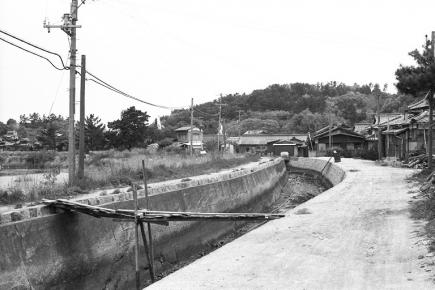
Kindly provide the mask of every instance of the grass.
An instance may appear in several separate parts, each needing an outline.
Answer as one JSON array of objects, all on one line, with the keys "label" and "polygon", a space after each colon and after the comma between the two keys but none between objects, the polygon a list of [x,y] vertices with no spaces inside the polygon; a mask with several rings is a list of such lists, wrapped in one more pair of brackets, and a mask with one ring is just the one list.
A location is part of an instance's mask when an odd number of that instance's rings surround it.
[{"label": "grass", "polygon": [[430,241],[428,248],[429,252],[435,252],[435,185],[430,182],[432,181],[427,181],[427,178],[431,172],[426,169],[424,169],[409,178],[409,182],[418,182],[421,186],[421,191],[418,195],[417,199],[411,203],[411,210],[410,208],[411,217],[415,219],[426,220],[427,222],[424,229],[426,235]]},{"label": "grass", "polygon": [[[187,154],[178,154],[165,152],[151,153],[144,149],[134,149],[130,151],[117,151],[113,150],[90,153],[85,160],[85,177],[77,187],[70,187],[58,178],[61,171],[62,163],[51,163],[52,168],[46,169],[42,177],[36,178],[24,175],[16,179],[15,184],[11,184],[0,192],[0,204],[12,204],[20,202],[37,201],[43,198],[52,198],[67,197],[89,192],[90,190],[114,188],[142,184],[143,177],[142,160],[146,163],[145,173],[149,183],[181,178],[216,172],[222,169],[234,167],[250,162],[259,160],[258,156],[238,154],[209,154],[202,156],[191,156]],[[17,188],[21,190],[21,194],[15,192]],[[55,156],[54,161],[59,158]]]}]

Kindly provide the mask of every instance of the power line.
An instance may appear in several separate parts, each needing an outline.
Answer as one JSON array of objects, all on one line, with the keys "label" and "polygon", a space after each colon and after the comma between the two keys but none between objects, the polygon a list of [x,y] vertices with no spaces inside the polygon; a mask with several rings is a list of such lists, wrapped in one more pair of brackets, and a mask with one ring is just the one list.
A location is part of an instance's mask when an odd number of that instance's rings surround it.
[{"label": "power line", "polygon": [[197,109],[197,108],[192,109],[194,110],[194,111],[207,116],[212,116],[210,117],[214,116],[218,116],[219,114],[217,113],[213,114],[205,112],[202,111]]},{"label": "power line", "polygon": [[[33,47],[48,53],[53,55],[57,56],[60,60],[64,69],[68,69],[67,68],[64,63],[62,58],[59,54],[48,50],[38,46],[34,44],[20,38],[9,33],[5,31],[0,29],[0,33],[2,33],[17,40],[26,44]],[[53,63],[52,65],[54,66]]]},{"label": "power line", "polygon": [[[44,59],[50,63],[54,68],[61,71],[65,70],[69,70],[69,67],[65,66],[62,58],[59,54],[40,47],[27,41],[15,36],[0,29],[0,32],[28,45],[48,53],[52,54],[56,56],[61,60],[63,68],[60,68],[54,65],[52,61],[46,57],[22,47],[9,41],[5,39],[0,37],[0,41],[1,40],[13,46],[31,54],[39,57]],[[85,72],[95,79],[86,79],[106,88],[110,90],[126,97],[143,103],[152,106],[160,108],[172,110],[179,109],[184,109],[184,107],[173,107],[154,104],[143,100],[126,93],[120,90],[115,87],[104,81],[100,78],[88,71]],[[76,70],[75,72],[80,75],[80,73]],[[80,67],[79,65],[75,65],[75,67]],[[206,115],[207,113],[202,112]]]},{"label": "power line", "polygon": [[120,90],[106,82],[101,79],[88,71],[85,72],[95,79],[87,79],[94,82],[95,83],[115,92],[126,97],[143,103],[152,106],[160,108],[172,110],[177,109],[181,109],[184,107],[172,107],[154,104],[143,100],[126,93]]},{"label": "power line", "polygon": [[1,40],[11,45],[29,53],[44,59],[50,63],[54,68],[61,71],[63,70],[67,70],[67,68],[59,68],[52,63],[48,58],[36,53],[26,49],[18,45],[8,41],[0,37],[0,41]]}]

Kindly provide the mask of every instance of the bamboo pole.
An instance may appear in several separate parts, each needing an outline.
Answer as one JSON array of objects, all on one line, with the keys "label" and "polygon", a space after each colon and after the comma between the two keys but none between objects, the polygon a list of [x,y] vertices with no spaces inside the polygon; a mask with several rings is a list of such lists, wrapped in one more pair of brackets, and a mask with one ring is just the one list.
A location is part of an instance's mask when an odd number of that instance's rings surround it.
[{"label": "bamboo pole", "polygon": [[[155,280],[154,261],[154,250],[152,236],[151,223],[147,222],[148,233],[149,237],[149,249],[148,258],[150,269],[150,274],[152,282],[156,281]],[[145,162],[143,159],[142,161],[143,179],[144,189],[146,200],[146,207],[148,211],[149,209],[149,199],[147,183],[145,167]],[[143,227],[143,224],[141,224],[141,229],[143,233],[142,236],[144,240],[145,237],[144,231]],[[144,242],[145,244],[145,239]]]},{"label": "bamboo pole", "polygon": [[139,243],[138,222],[138,217],[137,213],[138,209],[138,202],[136,185],[133,184],[132,186],[133,188],[134,206],[135,216],[134,214],[135,220],[135,225],[134,223],[135,229],[135,262],[136,290],[140,290],[140,282],[139,261]]},{"label": "bamboo pole", "polygon": [[206,213],[184,212],[156,211],[121,209],[116,210],[84,204],[64,199],[50,200],[43,199],[43,203],[66,210],[74,211],[90,215],[97,218],[105,217],[127,222],[136,222],[136,219],[143,222],[161,224],[167,225],[167,221],[181,221],[204,220],[228,221],[231,220],[246,220],[253,221],[277,219],[285,216],[281,214],[251,213]]}]

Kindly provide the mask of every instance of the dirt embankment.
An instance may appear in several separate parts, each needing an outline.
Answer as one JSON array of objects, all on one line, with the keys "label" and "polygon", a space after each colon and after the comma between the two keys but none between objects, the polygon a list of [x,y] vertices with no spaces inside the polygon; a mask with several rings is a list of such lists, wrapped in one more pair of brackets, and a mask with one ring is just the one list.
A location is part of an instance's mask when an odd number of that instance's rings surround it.
[{"label": "dirt embankment", "polygon": [[[435,256],[435,176],[425,169],[408,179],[408,183],[415,183],[419,186],[419,190],[409,191],[408,194],[413,194],[411,202],[411,217],[417,220],[427,221],[424,227],[424,232],[420,234],[426,238],[421,242],[427,247],[429,252],[426,256],[431,257]],[[425,257],[418,257],[422,259]]]},{"label": "dirt embankment", "polygon": [[[262,212],[280,213],[284,212],[314,197],[328,189],[328,185],[324,184],[322,180],[318,176],[314,176],[308,173],[291,173],[288,177],[288,181],[283,188],[280,197],[268,208]],[[158,274],[158,279],[160,279],[204,256],[218,248],[234,240],[248,232],[264,224],[265,222],[260,223],[241,223],[240,227],[235,231],[223,237],[206,248],[188,258],[183,261],[173,265],[170,269]],[[147,285],[151,284],[151,280],[147,280]]]}]

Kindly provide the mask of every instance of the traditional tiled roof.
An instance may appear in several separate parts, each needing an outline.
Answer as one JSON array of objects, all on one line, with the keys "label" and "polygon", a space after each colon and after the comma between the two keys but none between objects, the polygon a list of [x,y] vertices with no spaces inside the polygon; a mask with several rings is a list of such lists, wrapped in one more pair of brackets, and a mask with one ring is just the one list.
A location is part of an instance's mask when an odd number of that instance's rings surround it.
[{"label": "traditional tiled roof", "polygon": [[300,142],[305,143],[308,137],[306,134],[262,134],[260,135],[243,135],[241,136],[238,144],[241,145],[265,145],[273,141],[289,141],[293,140],[294,141],[296,140]]},{"label": "traditional tiled roof", "polygon": [[243,135],[256,135],[265,134],[265,131],[263,130],[250,130],[246,131]]},{"label": "traditional tiled roof", "polygon": [[[353,131],[348,127],[343,125],[338,125],[340,126],[335,126],[332,128],[331,129],[331,135],[335,136],[336,135],[345,135],[352,136],[358,138],[364,139],[364,136]],[[316,132],[316,133],[313,137],[313,139],[321,138],[328,135],[329,133],[329,127],[326,127],[326,129],[324,128]]]},{"label": "traditional tiled roof", "polygon": [[356,123],[354,126],[354,131],[360,134],[362,133],[366,133],[369,128],[370,128],[372,124],[367,122],[363,122],[365,123]]},{"label": "traditional tiled roof", "polygon": [[[191,131],[191,126],[183,126],[185,127],[181,127],[175,130],[177,132],[186,131],[190,131],[190,129]],[[196,127],[193,127],[193,129],[192,127],[193,131],[200,131],[200,129]]]},{"label": "traditional tiled roof", "polygon": [[401,128],[399,129],[395,129],[382,131],[382,134],[386,134],[397,135],[401,134],[407,131],[408,130],[410,129],[408,128]]},{"label": "traditional tiled roof", "polygon": [[417,101],[409,105],[407,109],[409,111],[417,111],[424,110],[429,108],[429,104],[427,98],[429,91],[425,96],[425,97],[420,100]]},{"label": "traditional tiled roof", "polygon": [[[411,118],[410,119],[411,122],[422,123],[427,123],[429,120],[429,112],[427,111],[423,111],[423,112]],[[435,114],[433,114],[434,118],[433,118],[435,121]]]},{"label": "traditional tiled roof", "polygon": [[[403,115],[402,113],[380,113],[380,120],[379,124],[382,126],[388,124],[386,123],[390,123],[390,125],[392,121],[397,119],[404,116]],[[375,116],[375,121],[374,125],[378,125],[377,118],[377,116]]]}]

